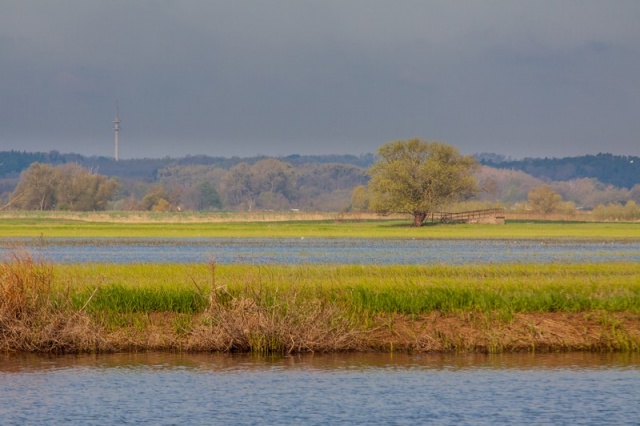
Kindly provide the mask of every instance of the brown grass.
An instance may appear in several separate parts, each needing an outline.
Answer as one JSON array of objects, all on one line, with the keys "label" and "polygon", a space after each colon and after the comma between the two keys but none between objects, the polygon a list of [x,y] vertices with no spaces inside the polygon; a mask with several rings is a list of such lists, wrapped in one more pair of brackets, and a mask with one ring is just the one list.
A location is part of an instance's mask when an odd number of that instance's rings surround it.
[{"label": "brown grass", "polygon": [[175,324],[181,321],[178,314],[164,313],[147,316],[144,328],[123,328],[104,335],[102,351],[177,350],[199,352],[249,352],[267,354],[346,352],[356,351],[424,353],[456,352],[477,353],[584,351],[600,352],[640,351],[640,315],[625,313],[550,313],[516,314],[509,321],[486,314],[469,312],[446,315],[435,312],[415,317],[398,314],[378,315],[369,319],[367,325],[346,320],[331,308],[316,306],[303,313],[292,313],[283,316],[271,315],[248,299],[234,304],[229,308],[192,317],[188,333],[176,333]]},{"label": "brown grass", "polygon": [[65,304],[55,298],[51,286],[53,279],[51,265],[41,260],[33,258],[28,252],[14,247],[0,262],[0,351],[58,352],[73,351],[88,351],[98,346],[99,335],[95,332],[91,319],[80,311],[73,311]]},{"label": "brown grass", "polygon": [[17,219],[28,219],[41,218],[67,220],[75,220],[87,222],[122,223],[136,224],[141,223],[203,223],[256,222],[310,221],[337,220],[364,220],[395,219],[407,220],[408,216],[401,214],[391,215],[382,217],[376,213],[362,212],[317,212],[295,211],[273,212],[260,211],[246,212],[205,212],[161,213],[140,211],[124,212],[109,211],[97,212],[46,211],[47,213],[23,211],[0,211],[0,218]]},{"label": "brown grass", "polygon": [[[138,224],[143,223],[233,223],[256,222],[309,221],[354,221],[387,219],[400,220],[412,220],[409,214],[395,214],[382,216],[376,213],[368,212],[329,212],[295,211],[209,212],[175,212],[163,213],[140,211],[114,211],[92,212],[54,211],[41,212],[25,211],[0,211],[0,218],[15,219],[36,219],[40,218],[89,222]],[[554,213],[544,214],[531,211],[507,211],[503,214],[507,220],[558,221],[603,222],[590,212],[577,211],[568,213]]]}]

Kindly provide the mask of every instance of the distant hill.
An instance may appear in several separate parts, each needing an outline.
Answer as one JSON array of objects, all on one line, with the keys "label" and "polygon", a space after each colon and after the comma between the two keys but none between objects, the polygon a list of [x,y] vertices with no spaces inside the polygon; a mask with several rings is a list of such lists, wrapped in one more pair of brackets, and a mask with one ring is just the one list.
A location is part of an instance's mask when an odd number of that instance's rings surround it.
[{"label": "distant hill", "polygon": [[517,170],[522,171],[535,177],[555,181],[565,181],[582,178],[595,178],[603,183],[610,184],[617,187],[630,189],[635,185],[640,184],[640,157],[606,154],[602,154],[573,157],[536,159],[531,157],[520,160],[507,159],[499,154],[477,154],[476,158],[481,164],[495,168]]},{"label": "distant hill", "polygon": [[[268,157],[264,156],[248,157],[244,158],[236,157],[227,158],[223,157],[214,157],[202,155],[177,158],[166,157],[161,159],[127,159],[116,161],[109,157],[85,156],[77,154],[64,154],[54,151],[48,153],[40,152],[23,152],[13,150],[0,152],[0,178],[15,178],[33,163],[38,162],[56,165],[70,163],[75,163],[104,175],[131,178],[155,178],[158,170],[174,165],[208,165],[228,169],[241,162],[251,164]],[[292,155],[278,158],[295,166],[312,163],[317,164],[337,163],[354,165],[359,167],[368,168],[375,160],[375,156],[371,154],[364,154],[359,156],[351,155]]]},{"label": "distant hill", "polygon": [[[161,159],[127,159],[116,162],[113,158],[72,154],[64,154],[54,151],[46,153],[41,152],[2,151],[0,155],[0,178],[17,178],[21,172],[35,162],[54,164],[76,163],[104,175],[131,178],[155,179],[159,170],[174,165],[208,165],[228,169],[241,162],[252,164],[267,157],[263,156],[249,157],[215,157],[202,155],[177,158],[166,157]],[[556,181],[565,181],[582,178],[595,178],[606,184],[629,189],[640,182],[640,157],[603,154],[558,158],[527,158],[520,160],[514,160],[498,154],[483,154],[475,154],[476,159],[483,165],[501,169],[519,170],[541,179]],[[376,158],[374,154],[352,155],[300,155],[296,154],[277,158],[296,166],[307,164],[346,164],[366,168],[373,164]]]}]

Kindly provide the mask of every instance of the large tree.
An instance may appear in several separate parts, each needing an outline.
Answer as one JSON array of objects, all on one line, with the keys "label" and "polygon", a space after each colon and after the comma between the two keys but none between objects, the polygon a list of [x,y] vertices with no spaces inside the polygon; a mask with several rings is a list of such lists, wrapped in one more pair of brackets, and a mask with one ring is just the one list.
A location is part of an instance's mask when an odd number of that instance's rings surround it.
[{"label": "large tree", "polygon": [[222,181],[222,186],[228,205],[237,207],[244,206],[250,211],[257,207],[273,209],[279,207],[283,208],[297,197],[295,175],[293,168],[290,164],[271,158],[258,161],[252,165],[245,163],[240,163],[230,169]]},{"label": "large tree", "polygon": [[61,210],[90,211],[96,211],[105,210],[109,201],[110,201],[121,186],[117,180],[113,178],[109,178],[103,175],[95,173],[77,164],[67,164],[54,167],[57,178],[56,195],[56,209]]},{"label": "large tree", "polygon": [[12,195],[12,199],[16,200],[15,207],[27,210],[74,210],[81,211],[104,210],[121,185],[115,179],[94,173],[76,164],[69,164],[54,166],[47,164],[33,163],[29,168],[21,173],[19,181]]},{"label": "large tree", "polygon": [[21,173],[19,181],[11,197],[14,202],[15,208],[27,210],[49,210],[53,209],[56,203],[56,196],[57,178],[54,166],[35,162],[29,168]]},{"label": "large tree", "polygon": [[439,142],[429,142],[415,138],[410,140],[389,142],[378,149],[378,160],[369,170],[371,179],[369,183],[370,201],[370,209],[379,213],[407,213],[412,215],[414,226],[421,226],[428,214],[446,205],[471,195],[478,189],[473,173],[477,165],[472,156],[462,156],[455,147]]},{"label": "large tree", "polygon": [[562,201],[561,195],[554,191],[550,186],[545,184],[532,189],[529,191],[528,196],[529,201],[533,210],[547,215],[557,209]]}]

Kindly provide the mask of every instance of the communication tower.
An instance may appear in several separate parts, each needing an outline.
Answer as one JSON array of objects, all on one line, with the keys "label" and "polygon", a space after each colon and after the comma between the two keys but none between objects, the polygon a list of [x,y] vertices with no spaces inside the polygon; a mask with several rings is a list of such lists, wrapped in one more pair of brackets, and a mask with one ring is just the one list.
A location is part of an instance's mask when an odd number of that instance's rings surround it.
[{"label": "communication tower", "polygon": [[119,161],[119,140],[120,122],[118,114],[118,100],[116,100],[116,110],[115,117],[113,123],[114,123],[115,143],[115,161]]}]

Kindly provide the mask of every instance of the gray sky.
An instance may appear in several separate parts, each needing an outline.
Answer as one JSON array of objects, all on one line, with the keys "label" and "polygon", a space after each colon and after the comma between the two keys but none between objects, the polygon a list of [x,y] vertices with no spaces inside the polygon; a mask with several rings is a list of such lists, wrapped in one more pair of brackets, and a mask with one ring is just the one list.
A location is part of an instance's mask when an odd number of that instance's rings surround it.
[{"label": "gray sky", "polygon": [[357,154],[373,152],[384,142],[417,136],[453,144],[466,153],[494,152],[519,158],[610,153],[640,156],[640,0],[477,1],[275,0],[0,0],[0,150],[58,151],[113,156],[113,121],[116,98],[120,101],[121,157],[156,157],[193,155],[236,156],[307,154]]}]

